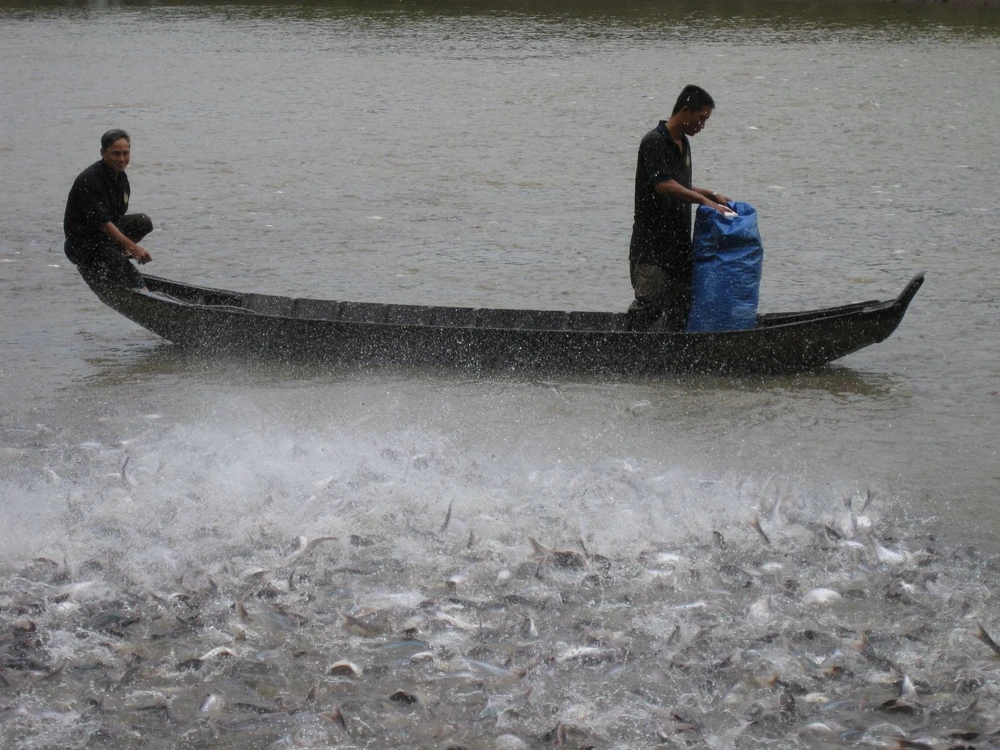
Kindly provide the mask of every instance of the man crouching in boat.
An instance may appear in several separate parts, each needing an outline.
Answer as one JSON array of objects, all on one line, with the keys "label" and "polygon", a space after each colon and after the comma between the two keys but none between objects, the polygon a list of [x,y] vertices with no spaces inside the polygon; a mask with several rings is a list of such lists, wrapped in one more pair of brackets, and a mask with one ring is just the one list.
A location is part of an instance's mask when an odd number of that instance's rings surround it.
[{"label": "man crouching in boat", "polygon": [[726,213],[728,198],[711,190],[692,186],[692,163],[689,139],[704,128],[715,107],[713,98],[702,88],[690,84],[680,92],[670,117],[644,136],[640,144],[635,182],[635,210],[629,257],[631,282],[636,296],[628,312],[636,330],[686,330],[692,295],[693,254],[692,237],[692,204],[704,205]]},{"label": "man crouching in boat", "polygon": [[74,263],[88,284],[114,284],[131,288],[145,288],[143,277],[129,260],[134,259],[143,265],[151,260],[150,254],[137,243],[153,229],[152,220],[142,213],[126,215],[130,196],[130,185],[125,170],[130,160],[130,136],[122,129],[107,131],[101,138],[101,159],[84,170],[76,179],[69,193],[64,216],[65,252],[70,261]]}]

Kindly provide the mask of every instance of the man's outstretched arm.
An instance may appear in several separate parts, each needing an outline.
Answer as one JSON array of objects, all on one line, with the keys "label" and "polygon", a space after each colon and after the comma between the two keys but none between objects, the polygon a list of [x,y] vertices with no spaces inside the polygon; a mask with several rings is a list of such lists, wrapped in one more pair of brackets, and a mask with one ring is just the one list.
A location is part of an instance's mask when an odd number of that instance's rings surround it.
[{"label": "man's outstretched arm", "polygon": [[728,198],[707,189],[697,187],[690,189],[686,188],[675,180],[667,180],[657,183],[654,187],[654,191],[660,195],[664,195],[692,204],[708,206],[722,213],[728,213],[732,210],[725,204]]},{"label": "man's outstretched arm", "polygon": [[101,226],[102,231],[122,248],[123,252],[133,258],[142,265],[152,260],[151,256],[146,250],[123,234],[114,223],[110,221]]}]

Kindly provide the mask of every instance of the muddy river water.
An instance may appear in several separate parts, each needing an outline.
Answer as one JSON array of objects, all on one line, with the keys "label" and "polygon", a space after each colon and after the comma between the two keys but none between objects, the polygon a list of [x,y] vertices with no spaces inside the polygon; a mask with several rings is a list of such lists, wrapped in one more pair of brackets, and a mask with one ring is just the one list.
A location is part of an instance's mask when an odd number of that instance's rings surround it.
[{"label": "muddy river water", "polygon": [[[984,748],[1000,725],[999,660],[981,631],[1000,632],[996,594],[1000,476],[1000,298],[997,194],[1000,12],[970,6],[721,1],[704,3],[54,3],[0,3],[0,543],[0,735],[6,747],[631,747],[888,746],[899,737],[941,748],[960,741]],[[719,104],[706,130],[693,140],[695,181],[756,206],[765,250],[761,311],[793,310],[895,296],[919,269],[928,278],[895,335],[816,374],[766,378],[628,378],[312,367],[184,354],[117,315],[94,298],[62,253],[62,208],[73,177],[98,157],[100,133],[121,126],[132,133],[132,209],[154,217],[149,273],[208,286],[330,299],[588,310],[623,310],[631,296],[626,268],[636,147],[689,81],[706,87]]]}]

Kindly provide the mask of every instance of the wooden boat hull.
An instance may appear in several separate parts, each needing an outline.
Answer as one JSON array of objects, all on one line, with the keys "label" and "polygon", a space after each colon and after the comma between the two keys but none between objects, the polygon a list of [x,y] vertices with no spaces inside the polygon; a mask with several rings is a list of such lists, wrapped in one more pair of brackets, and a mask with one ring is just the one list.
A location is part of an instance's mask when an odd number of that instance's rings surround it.
[{"label": "wooden boat hull", "polygon": [[242,293],[194,286],[146,275],[149,292],[111,287],[92,287],[102,301],[126,317],[175,344],[213,352],[259,357],[359,364],[430,364],[484,370],[543,368],[619,373],[705,372],[716,373],[781,373],[813,370],[890,336],[899,324],[925,276],[919,272],[895,300],[873,301],[804,312],[759,315],[755,329],[718,332],[651,332],[635,330],[628,314],[461,308],[324,301]]}]

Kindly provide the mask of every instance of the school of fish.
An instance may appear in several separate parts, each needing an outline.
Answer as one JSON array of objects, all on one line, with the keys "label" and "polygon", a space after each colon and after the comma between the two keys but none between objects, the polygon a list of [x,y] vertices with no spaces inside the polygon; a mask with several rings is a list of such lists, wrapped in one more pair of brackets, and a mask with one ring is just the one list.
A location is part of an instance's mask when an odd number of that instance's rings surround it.
[{"label": "school of fish", "polygon": [[[91,554],[56,555],[52,544],[27,560],[4,559],[0,589],[0,746],[23,748],[496,748],[931,748],[1000,748],[1000,648],[991,634],[1000,630],[997,560],[970,548],[940,546],[925,526],[902,520],[888,499],[869,491],[807,501],[771,480],[735,487],[740,509],[709,528],[677,534],[634,534],[630,541],[585,530],[555,508],[531,530],[514,514],[484,512],[481,506],[406,500],[404,484],[364,474],[316,480],[310,496],[291,500],[318,509],[311,528],[296,536],[283,529],[279,489],[241,510],[246,537],[232,534],[216,518],[187,530],[184,548],[165,531],[178,508],[152,507],[148,496],[156,472],[116,455],[116,469],[82,489],[52,472],[52,494],[65,493],[64,548]],[[613,487],[633,484],[642,496],[656,480],[622,463],[561,480],[540,478],[539,493],[614,519]],[[383,460],[433,472],[434,456],[395,454]],[[666,528],[675,521],[666,507],[655,512]],[[185,512],[196,512],[200,498],[189,497]],[[377,483],[379,502],[364,496]]]}]

